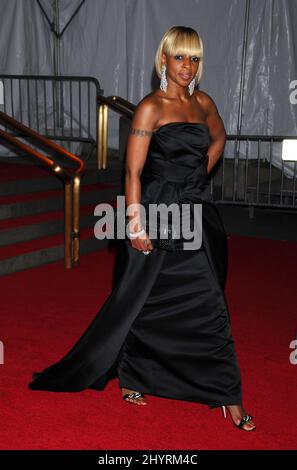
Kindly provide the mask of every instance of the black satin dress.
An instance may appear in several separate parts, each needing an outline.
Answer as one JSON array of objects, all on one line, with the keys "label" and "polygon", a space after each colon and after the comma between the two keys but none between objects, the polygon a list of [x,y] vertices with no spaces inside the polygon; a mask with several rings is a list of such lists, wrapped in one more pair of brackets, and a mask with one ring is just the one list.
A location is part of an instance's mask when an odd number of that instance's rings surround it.
[{"label": "black satin dress", "polygon": [[118,377],[120,386],[158,396],[203,403],[212,407],[242,403],[240,373],[230,327],[230,317],[224,293],[227,269],[227,241],[223,225],[216,207],[210,200],[210,180],[207,170],[208,157],[207,153],[210,142],[208,127],[203,123],[171,122],[160,127],[152,136],[145,165],[141,176],[143,205],[162,202],[167,203],[202,203],[202,247],[194,250],[183,250],[180,243],[174,239],[166,241],[152,240],[155,249],[147,256],[132,247],[129,240],[121,240],[121,274],[112,292],[88,328],[71,350],[60,360],[42,371],[33,375],[34,379],[29,385],[29,389],[62,392],[75,392],[90,388],[102,391],[110,379]]}]

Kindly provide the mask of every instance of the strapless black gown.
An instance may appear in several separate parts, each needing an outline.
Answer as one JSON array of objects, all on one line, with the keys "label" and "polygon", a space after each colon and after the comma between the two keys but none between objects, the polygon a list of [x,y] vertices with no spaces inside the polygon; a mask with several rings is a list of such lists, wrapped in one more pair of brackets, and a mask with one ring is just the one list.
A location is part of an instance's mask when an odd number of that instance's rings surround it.
[{"label": "strapless black gown", "polygon": [[153,134],[141,178],[142,186],[142,202],[145,206],[150,203],[202,203],[202,247],[194,250],[182,250],[177,240],[161,241],[157,239],[153,241],[154,250],[147,256],[132,247],[129,240],[121,240],[121,275],[107,300],[85,332],[74,346],[62,359],[40,372],[33,375],[34,379],[29,385],[29,389],[62,392],[75,392],[90,388],[102,391],[110,379],[118,377],[120,386],[158,396],[203,403],[212,407],[242,403],[241,380],[230,324],[230,317],[224,292],[227,269],[227,241],[223,225],[216,207],[211,201],[210,190],[210,180],[207,170],[208,158],[207,154],[210,138],[207,125],[203,123],[172,122],[162,126]]}]

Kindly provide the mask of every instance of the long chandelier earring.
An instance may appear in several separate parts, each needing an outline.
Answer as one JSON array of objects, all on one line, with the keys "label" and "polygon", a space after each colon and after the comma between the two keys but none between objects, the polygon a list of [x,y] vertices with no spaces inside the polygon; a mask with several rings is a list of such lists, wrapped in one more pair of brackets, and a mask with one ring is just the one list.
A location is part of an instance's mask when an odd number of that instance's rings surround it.
[{"label": "long chandelier earring", "polygon": [[192,95],[194,91],[195,85],[195,76],[188,86],[189,94]]},{"label": "long chandelier earring", "polygon": [[160,88],[162,91],[167,92],[168,80],[167,82],[166,73],[166,66],[164,63],[161,68],[161,75]]}]

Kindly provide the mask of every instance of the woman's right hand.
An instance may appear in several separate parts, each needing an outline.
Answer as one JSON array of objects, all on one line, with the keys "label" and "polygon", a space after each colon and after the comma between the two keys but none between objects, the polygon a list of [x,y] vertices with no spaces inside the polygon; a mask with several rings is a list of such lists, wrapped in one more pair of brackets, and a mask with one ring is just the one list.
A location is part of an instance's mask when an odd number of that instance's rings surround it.
[{"label": "woman's right hand", "polygon": [[139,236],[139,237],[132,239],[130,239],[132,247],[138,250],[139,251],[151,251],[153,250],[153,246],[151,241],[147,233],[144,234]]}]

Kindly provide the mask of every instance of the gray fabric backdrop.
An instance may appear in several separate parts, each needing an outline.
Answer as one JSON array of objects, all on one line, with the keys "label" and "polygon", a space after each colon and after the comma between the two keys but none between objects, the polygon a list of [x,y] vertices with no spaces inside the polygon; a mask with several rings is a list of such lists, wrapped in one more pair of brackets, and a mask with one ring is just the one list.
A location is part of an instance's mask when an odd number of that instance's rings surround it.
[{"label": "gray fabric backdrop", "polygon": [[[165,31],[174,25],[191,26],[199,32],[204,42],[204,74],[199,87],[212,97],[217,105],[228,133],[236,133],[238,116],[245,9],[246,0],[86,0],[62,37],[62,48],[61,73],[67,75],[90,75],[98,78],[105,95],[119,95],[136,104],[160,83],[153,69],[155,52]],[[262,134],[295,135],[297,130],[296,68],[297,32],[297,0],[250,0],[250,6],[243,106],[242,133]],[[53,34],[36,0],[0,0],[0,73],[21,74],[53,74]],[[60,28],[65,25],[81,0],[60,0]],[[109,145],[117,147],[118,117],[111,112]],[[41,2],[52,19],[53,12],[50,0]],[[280,160],[280,155],[274,156],[277,167]]]}]

